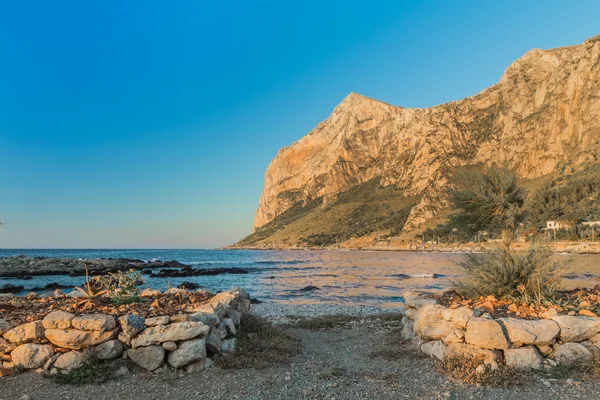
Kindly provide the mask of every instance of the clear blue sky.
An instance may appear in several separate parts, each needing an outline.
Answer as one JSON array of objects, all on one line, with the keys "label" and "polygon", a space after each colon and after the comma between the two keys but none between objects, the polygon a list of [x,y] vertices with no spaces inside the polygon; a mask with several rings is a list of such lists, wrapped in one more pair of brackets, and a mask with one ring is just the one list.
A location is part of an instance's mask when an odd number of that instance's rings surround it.
[{"label": "clear blue sky", "polygon": [[232,243],[249,233],[262,187],[264,170],[278,149],[300,138],[328,115],[351,90],[398,106],[425,107],[475,94],[498,80],[506,66],[533,47],[547,48],[575,44],[600,32],[600,1],[591,1],[285,1],[16,1],[2,1],[0,12],[0,214],[5,226],[0,232],[1,248],[190,248],[213,247]]}]

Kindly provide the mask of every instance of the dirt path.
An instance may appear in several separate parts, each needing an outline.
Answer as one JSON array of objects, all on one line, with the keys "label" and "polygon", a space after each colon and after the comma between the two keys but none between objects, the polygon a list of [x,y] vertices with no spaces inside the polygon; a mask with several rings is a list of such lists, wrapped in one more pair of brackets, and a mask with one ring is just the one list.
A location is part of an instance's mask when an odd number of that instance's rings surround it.
[{"label": "dirt path", "polygon": [[37,374],[32,373],[0,380],[0,399],[27,399],[35,400],[92,399],[96,400],[133,399],[137,400],[156,399],[388,399],[527,399],[600,399],[600,383],[592,383],[557,381],[543,383],[539,377],[524,386],[505,389],[484,387],[480,388],[450,381],[435,371],[434,362],[413,352],[404,352],[397,358],[374,356],[374,352],[385,355],[396,349],[386,347],[388,334],[393,327],[390,322],[368,321],[363,323],[325,331],[313,331],[301,329],[290,329],[289,333],[302,342],[302,353],[292,359],[290,365],[276,366],[261,370],[246,369],[226,371],[214,368],[190,375],[171,373],[160,375],[147,373],[137,370],[123,378],[98,385],[75,386],[58,384]]}]

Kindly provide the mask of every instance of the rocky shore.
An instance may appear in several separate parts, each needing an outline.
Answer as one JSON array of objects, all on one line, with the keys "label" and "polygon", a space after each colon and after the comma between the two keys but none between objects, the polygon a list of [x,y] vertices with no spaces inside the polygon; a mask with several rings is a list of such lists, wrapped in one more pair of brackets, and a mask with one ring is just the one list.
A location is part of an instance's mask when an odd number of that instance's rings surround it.
[{"label": "rocky shore", "polygon": [[152,276],[161,277],[179,277],[213,275],[228,273],[239,274],[245,274],[249,272],[240,268],[227,268],[195,269],[190,266],[173,260],[169,261],[146,261],[137,259],[111,258],[87,259],[68,258],[34,257],[21,255],[13,257],[0,257],[0,277],[25,279],[35,276],[63,275],[76,276],[85,276],[87,267],[90,275],[96,276],[121,271],[136,270]]}]

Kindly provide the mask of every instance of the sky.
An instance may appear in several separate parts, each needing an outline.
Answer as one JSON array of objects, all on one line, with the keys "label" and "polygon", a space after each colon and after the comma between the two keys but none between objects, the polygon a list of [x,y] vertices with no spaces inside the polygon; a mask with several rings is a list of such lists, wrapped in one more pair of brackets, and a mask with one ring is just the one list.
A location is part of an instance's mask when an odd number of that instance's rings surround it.
[{"label": "sky", "polygon": [[325,118],[348,93],[355,92],[401,107],[426,107],[473,95],[498,81],[506,66],[532,48],[550,48],[575,44],[600,33],[600,1],[342,1],[311,0],[289,1],[167,1],[33,1],[21,0],[0,2],[0,216],[5,226],[0,230],[0,248],[213,248],[233,243],[250,233],[263,184],[265,168],[279,149],[301,138]]}]

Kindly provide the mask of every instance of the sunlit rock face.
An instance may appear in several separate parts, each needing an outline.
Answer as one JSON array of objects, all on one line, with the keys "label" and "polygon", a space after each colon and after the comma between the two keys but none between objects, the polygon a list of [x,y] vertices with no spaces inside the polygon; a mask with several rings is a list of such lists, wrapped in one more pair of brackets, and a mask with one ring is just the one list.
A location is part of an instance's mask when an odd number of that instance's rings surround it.
[{"label": "sunlit rock face", "polygon": [[481,162],[502,164],[514,169],[522,178],[535,178],[565,167],[567,172],[598,161],[600,150],[600,35],[578,45],[548,50],[533,49],[508,67],[498,83],[474,96],[429,108],[417,109],[397,107],[353,93],[349,95],[336,107],[331,115],[303,138],[278,152],[266,171],[264,188],[254,222],[254,230],[276,218],[295,204],[323,197],[325,205],[338,194],[375,178],[384,186],[394,185],[404,190],[407,196],[420,196],[420,203],[413,208],[404,229],[409,231],[432,217],[446,206],[441,189],[457,166]]}]

